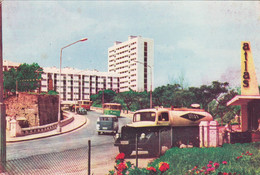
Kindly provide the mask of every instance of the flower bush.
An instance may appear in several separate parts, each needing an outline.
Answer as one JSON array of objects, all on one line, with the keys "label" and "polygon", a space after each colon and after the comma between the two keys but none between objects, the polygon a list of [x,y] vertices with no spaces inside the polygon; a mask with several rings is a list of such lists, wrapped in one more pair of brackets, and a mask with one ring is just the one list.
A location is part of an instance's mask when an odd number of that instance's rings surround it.
[{"label": "flower bush", "polygon": [[120,174],[135,175],[171,175],[173,174],[184,175],[235,175],[260,174],[260,153],[259,149],[260,147],[260,143],[250,143],[246,144],[224,144],[223,147],[211,148],[192,148],[188,149],[172,148],[167,151],[164,155],[150,163],[149,163],[147,168],[138,168],[131,165],[128,166],[124,159],[124,155],[122,154],[117,156],[115,161],[120,162],[116,167],[114,172],[109,175],[116,175]]},{"label": "flower bush", "polygon": [[125,158],[125,154],[123,153],[119,153],[116,157],[116,161],[123,161]]},{"label": "flower bush", "polygon": [[148,167],[147,170],[148,170],[147,174],[151,175],[155,175],[159,172],[155,169],[157,168],[152,167]]},{"label": "flower bush", "polygon": [[109,171],[109,175],[125,175],[129,173],[128,170],[131,169],[132,165],[131,162],[128,161],[127,163],[125,160],[125,154],[123,153],[121,153],[117,155],[115,159],[116,159],[116,165],[114,166],[115,170],[115,171],[113,170]]},{"label": "flower bush", "polygon": [[136,174],[140,175],[142,174],[151,175],[164,174],[170,167],[169,163],[165,162],[161,162],[156,166],[150,166],[145,169],[146,168],[140,169],[138,168],[133,166],[130,161],[126,162],[125,159],[125,154],[123,153],[121,153],[117,155],[115,159],[116,164],[114,167],[115,170],[113,170],[109,171],[109,175],[125,175]]},{"label": "flower bush", "polygon": [[165,162],[161,162],[159,165],[159,169],[162,173],[166,172],[169,168],[169,164]]}]

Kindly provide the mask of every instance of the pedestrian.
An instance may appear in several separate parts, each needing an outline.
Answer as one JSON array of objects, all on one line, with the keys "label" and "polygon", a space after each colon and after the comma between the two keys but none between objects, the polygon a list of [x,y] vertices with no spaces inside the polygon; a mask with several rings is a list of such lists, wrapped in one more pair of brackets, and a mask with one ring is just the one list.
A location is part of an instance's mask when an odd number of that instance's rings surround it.
[{"label": "pedestrian", "polygon": [[232,132],[232,128],[231,121],[230,121],[225,125],[223,139],[223,143],[229,143],[229,133]]}]

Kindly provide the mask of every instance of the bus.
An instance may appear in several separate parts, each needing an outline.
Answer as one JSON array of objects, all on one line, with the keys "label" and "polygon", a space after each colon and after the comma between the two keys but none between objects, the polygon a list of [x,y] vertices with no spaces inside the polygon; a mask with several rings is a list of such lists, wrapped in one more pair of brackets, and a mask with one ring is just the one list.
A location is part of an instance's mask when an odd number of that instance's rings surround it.
[{"label": "bus", "polygon": [[[76,111],[80,110],[79,109],[79,108],[83,108],[88,111],[89,111],[92,104],[92,101],[88,100],[80,100],[78,101],[77,102],[76,107]],[[75,110],[75,104],[74,104],[70,106],[70,111],[74,112]]]},{"label": "bus", "polygon": [[88,100],[79,100],[78,103],[79,106],[89,111],[92,104],[92,101]]},{"label": "bus", "polygon": [[120,117],[121,111],[121,104],[117,103],[104,103],[103,106],[103,114],[106,115],[117,115],[115,116]]}]

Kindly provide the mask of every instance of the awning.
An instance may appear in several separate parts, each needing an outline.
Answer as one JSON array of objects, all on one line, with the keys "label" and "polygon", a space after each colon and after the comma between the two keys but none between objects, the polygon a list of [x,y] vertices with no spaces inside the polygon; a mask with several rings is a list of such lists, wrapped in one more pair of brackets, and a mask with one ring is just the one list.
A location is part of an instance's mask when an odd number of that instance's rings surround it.
[{"label": "awning", "polygon": [[258,95],[250,96],[252,95],[248,96],[242,95],[237,95],[228,102],[227,101],[227,106],[232,105],[243,105],[248,103],[254,100],[260,100],[260,96]]}]

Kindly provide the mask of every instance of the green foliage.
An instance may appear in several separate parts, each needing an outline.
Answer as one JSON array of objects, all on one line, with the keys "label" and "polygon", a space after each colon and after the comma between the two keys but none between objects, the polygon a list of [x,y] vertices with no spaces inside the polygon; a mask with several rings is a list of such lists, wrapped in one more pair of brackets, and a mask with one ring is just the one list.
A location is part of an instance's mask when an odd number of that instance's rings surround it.
[{"label": "green foliage", "polygon": [[220,118],[222,123],[227,123],[234,118],[235,115],[240,115],[240,106],[227,106],[227,102],[239,93],[232,89],[233,90],[229,90],[225,93],[222,93],[218,98],[209,103],[208,107],[209,111],[214,117],[216,119]]},{"label": "green foliage", "polygon": [[174,100],[175,95],[174,95],[176,92],[181,91],[181,88],[179,84],[175,84],[173,85],[167,84],[166,86],[162,86],[157,88],[153,91],[153,100],[154,106],[159,106],[170,107],[172,105],[178,106],[177,105],[177,104],[175,105]]},{"label": "green foliage", "polygon": [[4,86],[5,90],[10,90],[8,91],[14,92],[16,91],[16,87],[17,73],[15,69],[13,68],[12,68],[7,71],[3,72],[4,76]]},{"label": "green foliage", "polygon": [[149,175],[149,171],[144,168],[140,169],[136,167],[134,167],[134,168],[129,170],[129,175]]},{"label": "green foliage", "polygon": [[[138,93],[130,89],[129,91],[122,92],[117,94],[116,98],[115,96],[115,101],[119,103],[121,103],[121,104],[124,109],[131,110],[131,106],[133,106],[135,102],[136,98],[136,93]],[[122,103],[123,101],[123,105]]]},{"label": "green foliage", "polygon": [[[187,149],[173,148],[169,150],[162,156],[151,163],[147,166],[156,166],[160,162],[170,162],[170,169],[164,174],[188,174],[189,170],[192,170],[196,165],[198,168],[207,167],[209,161],[218,162],[220,165],[216,171],[210,174],[217,174],[220,172],[228,172],[240,174],[257,174],[260,170],[259,163],[260,165],[260,143],[249,143],[245,144],[226,144],[222,147],[212,148],[189,148]],[[225,166],[221,163],[226,160],[227,164]],[[241,158],[237,159],[238,156],[242,156]]]},{"label": "green foliage", "polygon": [[228,83],[226,82],[222,83],[217,81],[213,81],[211,85],[203,85],[199,88],[195,87],[191,87],[190,86],[189,91],[193,93],[195,98],[194,97],[194,101],[200,104],[202,108],[207,109],[208,105],[214,100],[217,100],[223,93],[227,93],[228,91]]},{"label": "green foliage", "polygon": [[146,92],[147,91],[141,92],[137,92],[130,89],[129,91],[123,92],[117,94],[114,101],[121,104],[123,108],[124,109],[134,111],[140,109],[150,108],[149,107],[150,97],[150,93]]},{"label": "green foliage", "polygon": [[51,90],[47,93],[50,95],[58,95],[59,93],[55,91]]},{"label": "green foliage", "polygon": [[[229,100],[239,93],[237,90],[230,90],[228,82],[221,83],[223,82],[214,81],[209,85],[203,85],[199,87],[191,87],[184,89],[182,85],[176,84],[169,84],[155,88],[152,94],[153,106],[174,107],[190,107],[190,105],[195,103],[200,104],[202,108],[211,113],[215,119],[221,118],[220,122],[221,121],[227,122],[232,119],[233,119],[236,114],[239,115],[240,113],[240,106],[231,106],[227,107],[226,104]],[[104,90],[104,102],[113,102],[120,103],[124,109],[133,111],[150,107],[150,92],[137,92],[130,89],[129,91],[117,93],[117,95],[114,91],[108,90]],[[103,91],[101,91],[97,94],[90,97],[93,102],[93,106],[101,107]]]},{"label": "green foliage", "polygon": [[98,107],[102,107],[102,99],[104,99],[104,103],[109,103],[114,102],[114,97],[115,99],[116,93],[112,90],[106,90],[102,91],[99,91],[98,94],[92,95],[91,96],[91,101],[93,101],[92,107],[93,106]]},{"label": "green foliage", "polygon": [[4,86],[5,90],[12,92],[16,92],[16,88],[21,92],[27,91],[31,91],[37,89],[40,85],[38,80],[41,79],[41,72],[42,70],[38,64],[36,63],[31,64],[31,65],[24,63],[25,64],[21,64],[16,70],[14,69],[13,68],[6,72],[4,72]]}]

